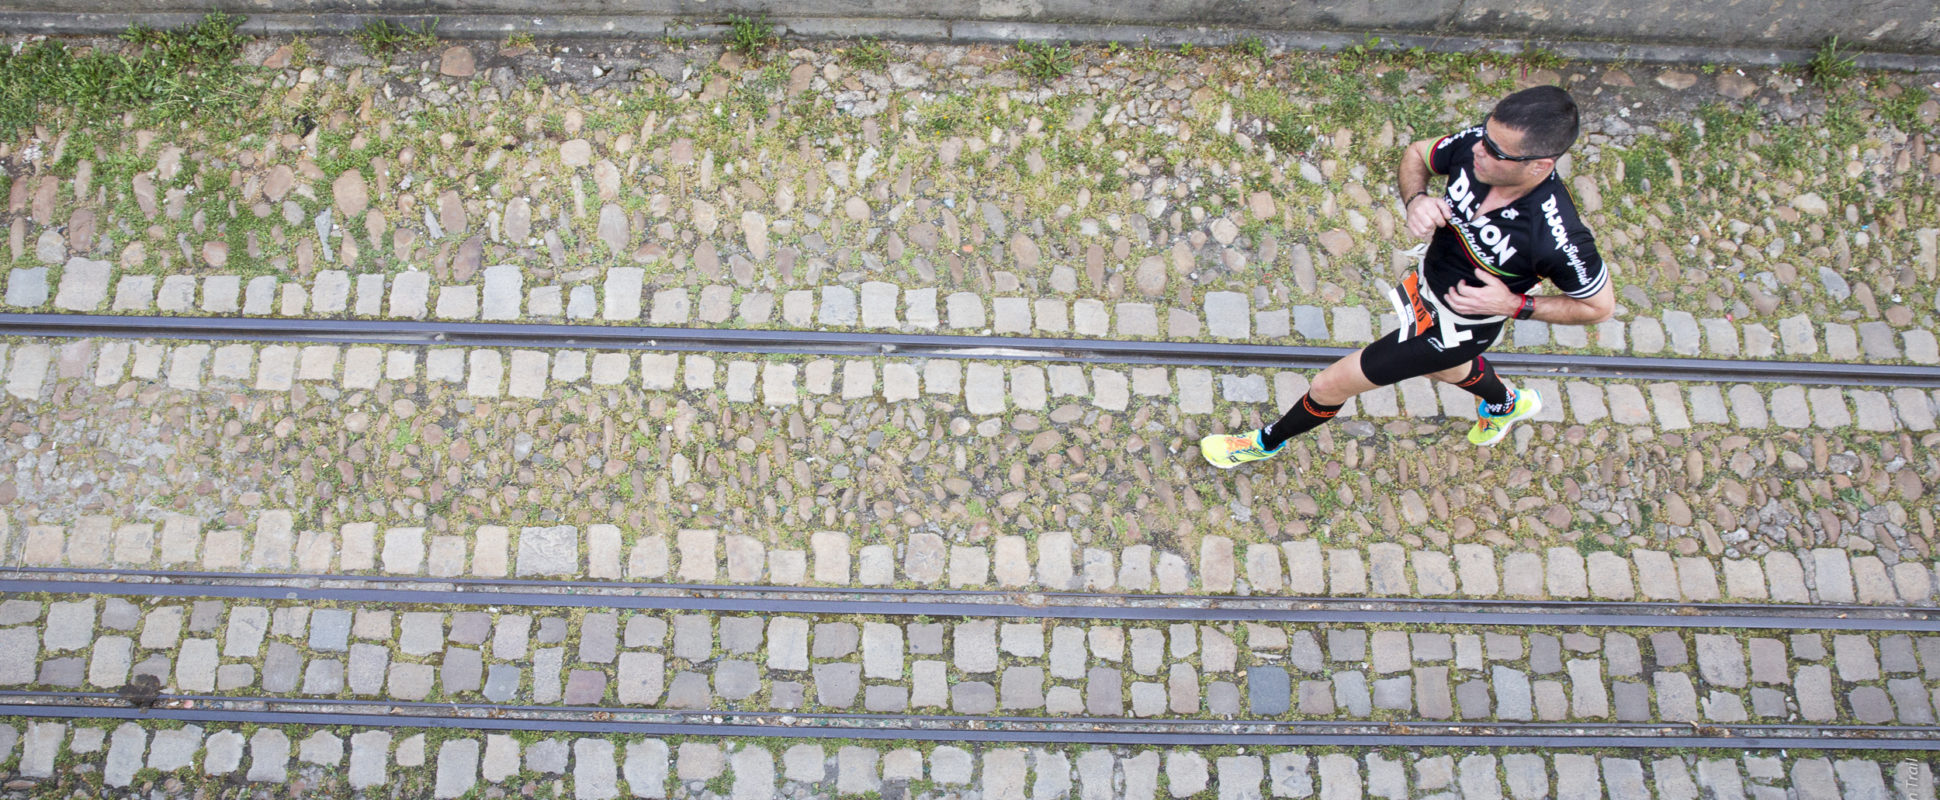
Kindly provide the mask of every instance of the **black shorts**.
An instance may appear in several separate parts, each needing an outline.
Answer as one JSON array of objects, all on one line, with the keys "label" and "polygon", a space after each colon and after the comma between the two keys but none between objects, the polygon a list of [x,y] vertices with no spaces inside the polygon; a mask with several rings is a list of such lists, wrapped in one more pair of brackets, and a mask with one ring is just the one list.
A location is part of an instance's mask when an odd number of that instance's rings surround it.
[{"label": "black shorts", "polygon": [[1497,341],[1506,318],[1498,317],[1476,320],[1459,316],[1447,310],[1420,284],[1419,273],[1410,273],[1403,282],[1395,287],[1392,299],[1402,318],[1401,326],[1364,348],[1361,353],[1361,367],[1366,378],[1377,386],[1391,385],[1406,379],[1429,374],[1472,362]]}]

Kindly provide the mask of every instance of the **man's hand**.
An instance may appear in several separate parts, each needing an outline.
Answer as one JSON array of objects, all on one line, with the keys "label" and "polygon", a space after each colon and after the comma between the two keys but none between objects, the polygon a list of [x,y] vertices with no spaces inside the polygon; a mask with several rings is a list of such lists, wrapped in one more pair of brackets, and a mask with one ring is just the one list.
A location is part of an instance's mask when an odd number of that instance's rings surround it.
[{"label": "man's hand", "polygon": [[1451,218],[1452,210],[1444,199],[1427,195],[1417,195],[1406,205],[1406,226],[1412,235],[1420,239],[1429,239],[1437,228],[1448,224]]},{"label": "man's hand", "polygon": [[1464,282],[1456,284],[1444,298],[1448,307],[1457,313],[1467,317],[1512,316],[1520,309],[1521,298],[1495,276],[1482,269],[1476,269],[1473,274],[1484,286],[1473,287]]}]

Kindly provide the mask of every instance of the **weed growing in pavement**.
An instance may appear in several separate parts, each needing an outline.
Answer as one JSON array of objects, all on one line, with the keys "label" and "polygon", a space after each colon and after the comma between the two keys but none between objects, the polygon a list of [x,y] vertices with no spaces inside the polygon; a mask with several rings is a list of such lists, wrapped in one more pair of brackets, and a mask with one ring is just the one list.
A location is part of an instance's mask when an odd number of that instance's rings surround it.
[{"label": "weed growing in pavement", "polygon": [[1689,158],[1700,138],[1696,126],[1681,120],[1671,120],[1664,123],[1663,127],[1666,134],[1662,141],[1665,148],[1672,155],[1680,159]]},{"label": "weed growing in pavement", "polygon": [[1237,51],[1251,58],[1263,60],[1268,56],[1266,45],[1260,37],[1254,36],[1246,36],[1240,38],[1234,46]]},{"label": "weed growing in pavement", "polygon": [[530,49],[534,47],[534,38],[531,33],[522,31],[514,33],[508,36],[505,45],[507,49],[512,49],[523,48]]},{"label": "weed growing in pavement", "polygon": [[1630,546],[1627,540],[1613,537],[1613,542],[1607,543],[1601,540],[1597,534],[1587,532],[1575,541],[1575,548],[1581,555],[1586,557],[1596,552],[1603,551],[1611,552],[1621,557],[1625,557],[1629,555]]},{"label": "weed growing in pavement", "polygon": [[765,65],[751,83],[754,88],[762,92],[779,89],[785,87],[788,81],[788,70],[780,63],[770,63]]},{"label": "weed growing in pavement", "polygon": [[886,47],[875,37],[866,37],[841,52],[846,63],[861,69],[880,70],[887,67],[889,60],[889,53]]},{"label": "weed growing in pavement", "polygon": [[1355,70],[1377,59],[1385,56],[1381,48],[1382,39],[1369,35],[1361,42],[1341,49],[1338,60],[1343,70]]},{"label": "weed growing in pavement", "polygon": [[82,126],[132,111],[147,124],[177,121],[212,112],[219,113],[245,108],[252,98],[250,82],[259,70],[236,63],[244,38],[235,31],[244,18],[214,12],[190,27],[166,31],[137,26],[121,37],[131,45],[128,52],[116,53],[97,49],[78,52],[59,42],[45,41],[26,46],[16,53],[0,52],[0,134],[10,135],[23,128],[50,121],[55,106],[68,110]]},{"label": "weed growing in pavement", "polygon": [[1284,96],[1268,91],[1258,91],[1245,94],[1236,108],[1241,111],[1260,117],[1265,123],[1264,139],[1268,144],[1281,152],[1292,153],[1304,152],[1312,145],[1316,138],[1308,116]]},{"label": "weed growing in pavement", "polygon": [[1889,98],[1884,98],[1878,102],[1878,111],[1881,117],[1891,123],[1903,133],[1912,133],[1926,130],[1931,127],[1921,117],[1919,110],[1931,95],[1923,86],[1904,87],[1895,95]]},{"label": "weed growing in pavement", "polygon": [[1810,156],[1818,149],[1810,146],[1808,130],[1798,126],[1777,126],[1771,130],[1764,143],[1754,146],[1753,150],[1768,164],[1779,171],[1808,168]]},{"label": "weed growing in pavement", "polygon": [[1842,50],[1839,44],[1839,38],[1835,35],[1822,44],[1805,66],[1805,73],[1808,80],[1820,89],[1830,91],[1852,79],[1857,74],[1856,61],[1849,50]]},{"label": "weed growing in pavement", "polygon": [[1526,68],[1535,69],[1558,69],[1567,63],[1567,59],[1556,51],[1538,46],[1528,46],[1521,53],[1517,55],[1516,60]]},{"label": "weed growing in pavement", "polygon": [[1069,74],[1076,68],[1075,52],[1069,46],[1061,47],[1055,44],[1019,41],[1017,47],[1021,55],[1012,59],[1012,66],[1021,74],[1041,83],[1046,83]]},{"label": "weed growing in pavement", "polygon": [[922,115],[924,126],[936,134],[947,135],[970,130],[967,126],[977,121],[978,109],[970,97],[966,95],[953,93],[939,98],[924,109]]},{"label": "weed growing in pavement", "polygon": [[313,49],[308,39],[302,36],[298,36],[293,38],[290,44],[292,53],[288,64],[293,66],[307,64],[313,55]]},{"label": "weed growing in pavement", "polygon": [[1860,110],[1852,98],[1841,96],[1832,99],[1827,105],[1822,128],[1829,142],[1838,147],[1843,147],[1856,144],[1863,140],[1869,127],[1868,120],[1862,119]]},{"label": "weed growing in pavement", "polygon": [[1253,90],[1243,94],[1234,109],[1267,122],[1266,142],[1282,152],[1303,152],[1319,137],[1339,127],[1359,128],[1383,119],[1393,124],[1397,134],[1421,136],[1439,125],[1439,105],[1428,96],[1401,91],[1405,74],[1398,70],[1385,71],[1373,81],[1386,95],[1378,97],[1369,92],[1369,80],[1360,70],[1337,72],[1312,63],[1297,68],[1297,83],[1319,88],[1320,98],[1297,97],[1274,89]]},{"label": "weed growing in pavement", "polygon": [[1624,184],[1629,191],[1642,193],[1646,184],[1662,187],[1672,174],[1666,145],[1655,138],[1639,137],[1634,145],[1620,155],[1624,165]]},{"label": "weed growing in pavement", "polygon": [[1698,109],[1698,117],[1703,125],[1703,137],[1713,142],[1743,142],[1761,126],[1760,112],[1753,108],[1737,108],[1727,105],[1713,103]]},{"label": "weed growing in pavement", "polygon": [[246,39],[236,31],[245,18],[218,13],[208,14],[201,22],[183,29],[164,31],[137,24],[123,33],[121,38],[138,46],[156,51],[163,65],[200,66],[226,62],[235,58]]},{"label": "weed growing in pavement", "polygon": [[403,24],[387,20],[373,20],[352,35],[366,54],[376,59],[388,61],[396,53],[427,49],[435,45],[438,40],[436,29],[439,19],[433,18],[423,22],[415,29]]},{"label": "weed growing in pavement", "polygon": [[765,18],[754,18],[738,15],[729,15],[729,30],[726,42],[726,49],[752,59],[760,59],[765,51],[780,43],[773,24]]},{"label": "weed growing in pavement", "polygon": [[[1558,69],[1567,64],[1568,59],[1556,51],[1540,47],[1529,47],[1518,53],[1508,54],[1484,51],[1434,52],[1419,46],[1403,48],[1387,44],[1379,37],[1369,36],[1363,41],[1339,50],[1331,68],[1340,72],[1355,72],[1365,67],[1427,70],[1449,80],[1473,80],[1479,67],[1490,66],[1506,69],[1513,67],[1523,69]],[[1502,87],[1491,87],[1490,91],[1494,92]]]}]

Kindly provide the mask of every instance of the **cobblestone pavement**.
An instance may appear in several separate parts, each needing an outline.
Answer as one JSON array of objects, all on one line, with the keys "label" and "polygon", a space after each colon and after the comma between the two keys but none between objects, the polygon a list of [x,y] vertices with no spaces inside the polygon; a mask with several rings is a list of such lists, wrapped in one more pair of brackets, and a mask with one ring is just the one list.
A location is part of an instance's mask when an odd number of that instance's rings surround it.
[{"label": "cobblestone pavement", "polygon": [[1043,85],[1021,77],[1016,51],[986,46],[888,46],[886,66],[860,66],[843,46],[798,47],[754,62],[713,45],[597,43],[535,49],[479,43],[384,66],[344,42],[258,42],[247,50],[268,83],[260,108],[225,124],[182,131],[81,132],[8,143],[11,268],[3,302],[15,309],[203,314],[639,321],[661,324],[899,329],[1137,337],[1365,341],[1384,306],[1372,289],[1399,258],[1390,175],[1397,145],[1475,122],[1498,96],[1521,84],[1569,84],[1587,107],[1585,141],[1561,167],[1620,277],[1619,318],[1595,329],[1515,325],[1512,348],[1936,363],[1936,245],[1933,75],[1866,75],[1826,93],[1785,72],[1508,63],[1401,56],[1251,58],[1232,51],[1077,50],[1074,74]]},{"label": "cobblestone pavement", "polygon": [[1926,635],[1585,627],[1566,629],[1426,625],[1114,623],[959,619],[943,622],[852,616],[686,614],[529,607],[509,611],[362,603],[353,608],[216,600],[134,603],[120,598],[68,597],[44,602],[14,598],[0,605],[0,643],[10,655],[0,686],[46,690],[116,690],[151,675],[168,694],[185,694],[678,709],[1158,718],[1644,722],[1795,722],[1932,725],[1940,690],[1940,637]]},{"label": "cobblestone pavement", "polygon": [[294,530],[289,511],[268,511],[253,529],[204,530],[194,517],[169,514],[159,525],[84,515],[72,526],[28,525],[10,565],[45,568],[165,568],[242,574],[373,575],[489,578],[551,578],[815,587],[885,587],[1312,596],[1651,601],[1760,601],[1929,605],[1935,575],[1924,563],[1907,560],[1890,565],[1876,555],[1853,555],[1835,546],[1717,559],[1641,549],[1625,554],[1567,546],[1501,555],[1484,543],[1457,543],[1447,552],[1379,541],[1362,548],[1325,547],[1315,538],[1247,544],[1219,535],[1202,536],[1197,553],[1179,553],[1140,543],[1115,549],[1109,542],[1084,543],[1066,531],[995,535],[985,544],[952,544],[934,532],[914,532],[899,544],[863,544],[836,530],[810,533],[807,548],[767,545],[754,535],[701,528],[629,536],[617,525],[481,526],[467,533],[429,535],[423,526],[381,528],[374,522],[346,523],[337,530]]},{"label": "cobblestone pavement", "polygon": [[[1548,398],[1544,412],[1502,449],[1478,450],[1457,441],[1473,399],[1419,379],[1364,396],[1343,422],[1320,430],[1264,469],[1218,474],[1186,453],[1200,431],[1257,424],[1305,390],[1302,374],[894,359],[837,359],[364,347],[81,342],[16,344],[0,357],[42,367],[0,411],[12,471],[0,484],[18,526],[0,531],[0,563],[502,576],[506,574],[701,581],[1256,593],[1925,603],[1933,596],[1931,480],[1937,473],[1932,392],[1892,390],[1527,379]],[[1488,487],[1470,476],[1503,475]]]},{"label": "cobblestone pavement", "polygon": [[249,730],[191,725],[70,723],[0,720],[0,756],[20,764],[9,792],[88,787],[134,787],[182,796],[194,788],[281,783],[300,793],[350,791],[433,798],[486,797],[541,793],[584,800],[640,798],[975,797],[1004,800],[1187,798],[1357,798],[1459,797],[1465,800],[1611,798],[1618,800],[1933,798],[1932,768],[1921,760],[1850,754],[1743,755],[1709,752],[1635,756],[1493,750],[1486,752],[1349,753],[1269,747],[1230,750],[1093,748],[1080,746],[1017,747],[753,740],[729,744],[620,736],[578,737],[515,733],[314,730],[263,726]]},{"label": "cobblestone pavement", "polygon": [[[1860,75],[1828,91],[1786,72],[1351,52],[1327,56],[1079,47],[1071,75],[1039,83],[1012,47],[903,45],[789,44],[758,60],[686,42],[466,43],[379,61],[341,40],[260,40],[245,49],[265,89],[257,106],[217,124],[157,129],[46,126],[0,145],[8,229],[0,310],[133,314],[524,321],[1354,345],[1392,326],[1376,289],[1404,263],[1390,176],[1400,144],[1472,124],[1515,86],[1559,81],[1585,104],[1586,137],[1560,168],[1619,278],[1618,316],[1592,329],[1516,323],[1508,350],[1940,364],[1935,75]],[[1217,474],[1189,451],[1201,434],[1260,424],[1307,389],[1297,371],[689,353],[12,339],[0,342],[0,566],[1131,593],[1930,604],[1940,393],[1910,389],[1528,379],[1547,409],[1498,449],[1458,444],[1474,399],[1418,380],[1371,393],[1273,463]],[[1621,723],[1933,725],[1940,691],[1940,636],[1668,628],[1182,623],[635,612],[596,608],[123,598],[105,594],[0,597],[0,690],[114,693],[152,675],[165,691],[263,698],[677,710],[1225,720]],[[1929,759],[1870,753],[1087,747],[613,736],[0,719],[0,796],[1213,798],[1933,798]]]}]

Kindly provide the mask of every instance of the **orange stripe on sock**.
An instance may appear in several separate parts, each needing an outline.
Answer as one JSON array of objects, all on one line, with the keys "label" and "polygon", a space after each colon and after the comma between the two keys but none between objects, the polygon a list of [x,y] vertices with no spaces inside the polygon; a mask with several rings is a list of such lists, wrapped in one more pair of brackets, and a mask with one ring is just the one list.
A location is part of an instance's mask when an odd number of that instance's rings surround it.
[{"label": "orange stripe on sock", "polygon": [[1479,355],[1476,360],[1475,374],[1469,378],[1457,384],[1458,388],[1466,388],[1471,386],[1480,381],[1486,374],[1487,365]]}]

